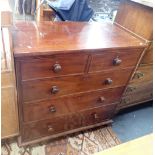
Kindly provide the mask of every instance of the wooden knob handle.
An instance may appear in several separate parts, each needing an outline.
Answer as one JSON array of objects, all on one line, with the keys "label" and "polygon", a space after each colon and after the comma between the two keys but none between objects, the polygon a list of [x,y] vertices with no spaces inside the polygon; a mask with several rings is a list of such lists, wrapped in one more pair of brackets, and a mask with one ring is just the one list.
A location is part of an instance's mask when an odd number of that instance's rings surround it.
[{"label": "wooden knob handle", "polygon": [[56,73],[60,72],[62,69],[61,65],[59,64],[55,64],[53,67],[53,71]]},{"label": "wooden knob handle", "polygon": [[105,98],[104,97],[100,97],[99,100],[99,101],[103,103],[105,100]]},{"label": "wooden knob handle", "polygon": [[99,117],[97,113],[94,113],[93,115],[94,119],[98,119]]},{"label": "wooden knob handle", "polygon": [[116,57],[113,61],[113,65],[120,65],[122,62],[122,60],[117,57],[117,59]]},{"label": "wooden knob handle", "polygon": [[139,79],[143,77],[144,75],[145,74],[139,71],[137,71],[134,75],[132,79]]},{"label": "wooden knob handle", "polygon": [[105,84],[109,85],[112,84],[113,80],[111,78],[107,78],[105,81]]},{"label": "wooden knob handle", "polygon": [[52,126],[53,125],[48,125],[48,132],[50,132],[54,131],[54,130]]},{"label": "wooden knob handle", "polygon": [[53,113],[54,112],[56,112],[56,108],[53,106],[52,105],[49,109],[49,111]]},{"label": "wooden knob handle", "polygon": [[136,91],[136,87],[130,86],[128,86],[126,90],[126,92],[133,92],[135,89]]},{"label": "wooden knob handle", "polygon": [[59,88],[57,86],[53,86],[51,90],[51,93],[54,94],[58,93],[59,92]]},{"label": "wooden knob handle", "polygon": [[125,98],[121,99],[120,105],[121,104],[127,104],[128,102],[126,98]]}]

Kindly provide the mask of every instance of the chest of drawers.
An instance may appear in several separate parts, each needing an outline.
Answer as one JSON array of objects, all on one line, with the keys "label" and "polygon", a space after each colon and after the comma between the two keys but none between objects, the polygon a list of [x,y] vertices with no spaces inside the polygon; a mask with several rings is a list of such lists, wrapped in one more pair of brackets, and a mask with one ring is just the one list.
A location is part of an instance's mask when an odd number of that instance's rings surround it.
[{"label": "chest of drawers", "polygon": [[127,31],[142,38],[148,43],[147,47],[139,65],[137,68],[133,77],[130,81],[125,92],[121,101],[118,107],[118,111],[123,109],[129,107],[136,105],[145,103],[153,100],[153,95],[152,97],[153,91],[153,40],[153,8],[150,6],[145,5],[138,2],[126,0],[122,0],[119,7],[118,12],[115,19],[115,24],[116,24]]},{"label": "chest of drawers", "polygon": [[104,24],[90,23],[80,23],[64,22],[54,23],[50,22],[36,23],[31,22],[27,23],[18,21],[12,31],[14,39],[14,53],[16,69],[17,85],[20,126],[20,135],[19,139],[20,145],[26,145],[48,139],[87,129],[105,124],[110,122],[115,112],[115,110],[127,84],[133,73],[146,46],[141,40],[132,36],[123,30],[112,24],[108,23]]}]

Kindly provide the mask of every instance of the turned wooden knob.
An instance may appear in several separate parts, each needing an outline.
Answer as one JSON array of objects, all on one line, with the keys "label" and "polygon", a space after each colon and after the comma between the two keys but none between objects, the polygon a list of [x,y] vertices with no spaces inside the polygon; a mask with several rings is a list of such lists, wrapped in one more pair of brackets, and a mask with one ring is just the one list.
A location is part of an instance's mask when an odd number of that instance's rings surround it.
[{"label": "turned wooden knob", "polygon": [[49,111],[53,113],[54,112],[56,112],[56,108],[53,106],[52,105],[49,109]]},{"label": "turned wooden knob", "polygon": [[120,65],[122,61],[122,60],[117,57],[117,59],[116,57],[113,61],[113,65]]},{"label": "turned wooden knob", "polygon": [[48,125],[48,132],[54,131],[53,127],[51,126],[53,125]]},{"label": "turned wooden knob", "polygon": [[54,94],[58,93],[59,92],[59,88],[57,86],[53,86],[51,90],[51,93]]},{"label": "turned wooden knob", "polygon": [[136,87],[130,86],[128,86],[126,90],[126,92],[133,92],[135,89],[136,91]]},{"label": "turned wooden knob", "polygon": [[94,119],[98,119],[99,117],[97,113],[94,113],[93,115]]},{"label": "turned wooden knob", "polygon": [[61,65],[59,64],[55,64],[53,67],[53,71],[56,73],[60,72],[62,69]]},{"label": "turned wooden knob", "polygon": [[100,97],[99,100],[99,101],[103,103],[105,100],[105,98],[104,97]]},{"label": "turned wooden knob", "polygon": [[133,77],[133,79],[139,79],[143,77],[144,75],[145,74],[139,71],[137,71]]},{"label": "turned wooden knob", "polygon": [[107,78],[105,81],[105,84],[109,85],[112,84],[113,80],[111,78]]}]

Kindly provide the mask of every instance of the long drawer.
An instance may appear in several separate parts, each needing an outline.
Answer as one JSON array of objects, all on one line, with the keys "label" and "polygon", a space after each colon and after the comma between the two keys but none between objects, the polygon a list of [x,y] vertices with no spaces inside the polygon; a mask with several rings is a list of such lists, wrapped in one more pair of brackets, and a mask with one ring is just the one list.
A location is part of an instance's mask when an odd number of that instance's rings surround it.
[{"label": "long drawer", "polygon": [[96,108],[88,110],[82,111],[82,112],[64,116],[62,117],[57,117],[53,119],[44,120],[32,123],[24,124],[23,123],[22,130],[22,141],[25,142],[31,140],[37,139],[38,138],[56,134],[71,130],[77,128],[81,128],[81,126],[85,126],[98,123],[109,119],[112,117],[117,104],[110,104],[112,105],[103,106]]},{"label": "long drawer", "polygon": [[55,78],[43,79],[29,81],[25,81],[22,83],[23,101],[25,102],[29,102],[29,101],[42,99],[49,98],[53,98],[65,95],[87,91],[102,89],[117,87],[121,86],[125,86],[133,70],[133,68],[129,68],[129,69],[116,70],[114,71],[108,72],[92,73],[94,74],[72,76],[66,77],[59,77]]},{"label": "long drawer", "polygon": [[138,49],[130,49],[128,50],[119,50],[109,51],[101,52],[98,54],[92,54],[92,61],[91,63],[89,72],[99,71],[103,70],[118,69],[129,67],[135,66],[141,54],[142,50]]},{"label": "long drawer", "polygon": [[23,104],[23,114],[24,120],[25,122],[37,120],[46,119],[64,115],[68,114],[70,112],[79,112],[79,111],[97,107],[98,106],[106,105],[117,102],[119,101],[124,89],[124,87],[119,87],[117,88],[113,88],[106,90],[102,90],[85,93],[78,94],[64,97],[59,98],[51,100],[47,100],[38,102]]},{"label": "long drawer", "polygon": [[24,124],[22,126],[22,140],[23,142],[46,136],[48,136],[63,132],[74,129],[80,127],[81,123],[81,118],[76,114],[72,115],[69,115],[61,117],[57,117],[53,119],[49,119],[40,121],[34,123]]},{"label": "long drawer", "polygon": [[[34,79],[37,78],[54,77],[71,74],[77,74],[84,73],[84,69],[85,69],[88,56],[89,55],[83,54],[68,54],[66,55],[60,55],[46,56],[30,58],[31,59],[20,60],[20,63],[22,80]],[[79,62],[80,60],[80,64]]]}]

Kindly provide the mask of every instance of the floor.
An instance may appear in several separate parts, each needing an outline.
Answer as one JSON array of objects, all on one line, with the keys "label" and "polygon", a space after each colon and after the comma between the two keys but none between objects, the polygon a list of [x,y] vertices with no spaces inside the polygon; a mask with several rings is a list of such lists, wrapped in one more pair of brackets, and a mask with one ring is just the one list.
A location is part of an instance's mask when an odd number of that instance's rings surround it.
[{"label": "floor", "polygon": [[114,118],[114,123],[112,124],[112,128],[113,130],[121,141],[122,142],[126,142],[133,139],[140,137],[153,132],[153,109],[152,102],[150,102],[143,105],[138,106],[130,108],[121,113]]}]

